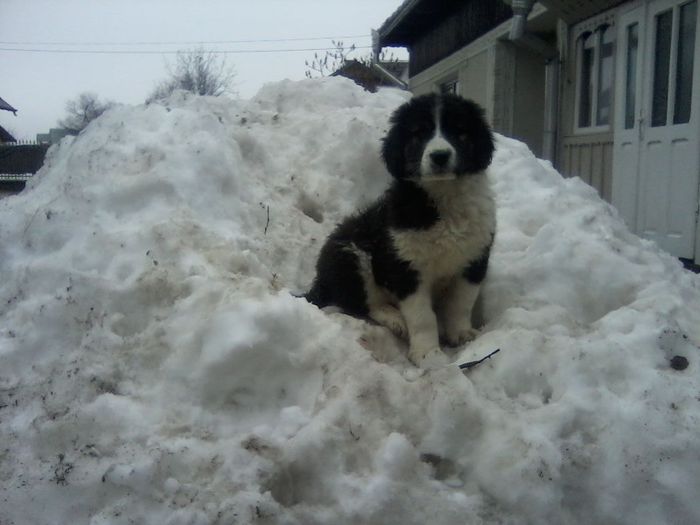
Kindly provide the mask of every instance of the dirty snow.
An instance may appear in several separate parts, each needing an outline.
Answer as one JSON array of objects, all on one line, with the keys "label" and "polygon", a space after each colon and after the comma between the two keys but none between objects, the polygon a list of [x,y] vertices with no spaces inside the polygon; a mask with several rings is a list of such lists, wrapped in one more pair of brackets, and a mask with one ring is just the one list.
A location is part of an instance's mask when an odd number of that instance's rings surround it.
[{"label": "dirty snow", "polygon": [[[369,95],[347,80],[333,79],[268,84],[250,101],[190,97],[180,92],[164,104],[114,108],[77,137],[65,139],[23,193],[0,201],[0,524],[10,525],[67,523],[260,524],[700,523],[700,280],[650,243],[630,234],[614,210],[578,179],[565,179],[520,143],[500,136],[491,174],[498,203],[498,232],[480,310],[481,337],[450,355],[456,363],[476,359],[500,347],[502,351],[466,375],[451,367],[414,378],[405,347],[384,329],[337,313],[323,312],[290,294],[308,287],[320,244],[338,219],[377,196],[389,182],[378,152],[389,114],[407,95],[391,90]],[[673,356],[685,357],[690,365],[682,371],[670,367]]]}]

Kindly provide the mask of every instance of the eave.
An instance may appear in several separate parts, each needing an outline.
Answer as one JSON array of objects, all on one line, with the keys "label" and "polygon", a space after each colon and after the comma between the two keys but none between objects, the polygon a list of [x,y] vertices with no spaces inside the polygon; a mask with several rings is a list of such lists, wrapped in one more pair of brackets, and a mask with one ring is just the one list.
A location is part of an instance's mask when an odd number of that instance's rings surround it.
[{"label": "eave", "polygon": [[629,0],[537,0],[543,5],[554,13],[568,24],[573,24],[612,8]]},{"label": "eave", "polygon": [[410,46],[413,41],[427,30],[435,25],[436,21],[441,20],[457,9],[463,4],[465,0],[405,0],[399,7],[382,25],[378,31],[380,47],[403,47]]}]

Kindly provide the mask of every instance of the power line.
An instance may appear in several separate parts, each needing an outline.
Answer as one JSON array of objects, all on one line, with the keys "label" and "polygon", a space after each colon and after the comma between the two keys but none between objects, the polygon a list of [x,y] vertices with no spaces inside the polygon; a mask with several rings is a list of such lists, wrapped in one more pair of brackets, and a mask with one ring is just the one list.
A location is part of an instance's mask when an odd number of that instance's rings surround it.
[{"label": "power line", "polygon": [[10,45],[14,46],[19,45],[43,46],[47,45],[51,46],[55,45],[70,46],[137,46],[184,45],[216,45],[250,43],[289,42],[327,40],[334,40],[346,38],[368,38],[372,35],[366,34],[360,35],[330,36],[267,39],[222,40],[206,41],[202,40],[194,41],[152,41],[118,42],[73,42],[69,41],[55,42],[5,41],[0,41],[0,45]]},{"label": "power line", "polygon": [[[20,48],[0,48],[1,52],[39,53],[54,54],[110,54],[133,55],[152,55],[175,54],[182,52],[177,50],[87,50],[53,49]],[[252,49],[244,50],[240,49],[226,50],[202,50],[206,53],[223,54],[269,53],[301,52],[322,51],[333,51],[338,48],[333,47],[328,47],[324,48],[303,48],[269,49]],[[355,46],[354,49],[371,49],[373,46]]]}]

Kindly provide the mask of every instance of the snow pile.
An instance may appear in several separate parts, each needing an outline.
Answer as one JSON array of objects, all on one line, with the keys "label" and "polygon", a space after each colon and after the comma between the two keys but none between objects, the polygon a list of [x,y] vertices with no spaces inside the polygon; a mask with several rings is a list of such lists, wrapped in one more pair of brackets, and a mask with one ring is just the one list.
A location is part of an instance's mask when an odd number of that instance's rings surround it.
[{"label": "snow pile", "polygon": [[[404,345],[382,328],[336,313],[325,313],[288,293],[308,287],[321,242],[338,219],[379,194],[389,181],[378,154],[388,115],[406,96],[391,90],[369,95],[344,79],[269,84],[250,102],[175,96],[164,105],[114,108],[75,139],[66,139],[24,193],[0,201],[0,524],[55,523],[273,524],[638,523],[699,522],[700,446],[697,441],[700,417],[700,280],[652,245],[630,234],[611,209],[578,179],[565,180],[516,141],[499,137],[492,173],[499,206],[499,228],[481,308],[483,335],[454,355],[454,361],[470,361],[500,347],[503,351],[466,375],[448,368],[410,380]],[[688,368],[675,371],[669,361],[676,355],[688,358]]]}]

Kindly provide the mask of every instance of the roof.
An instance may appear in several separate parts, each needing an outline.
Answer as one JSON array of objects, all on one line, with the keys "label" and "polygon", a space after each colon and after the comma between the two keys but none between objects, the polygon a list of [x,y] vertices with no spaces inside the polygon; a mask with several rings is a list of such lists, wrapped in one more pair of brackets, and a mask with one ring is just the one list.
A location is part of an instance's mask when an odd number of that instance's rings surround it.
[{"label": "roof", "polygon": [[16,139],[6,130],[1,126],[0,127],[0,143],[16,142]]},{"label": "roof", "polygon": [[10,111],[16,114],[17,110],[1,98],[0,99],[0,110],[5,110]]},{"label": "roof", "polygon": [[[378,86],[400,87],[404,88],[406,87],[397,85],[402,81],[401,76],[402,72],[407,68],[407,62],[402,61],[388,62],[380,62],[381,68],[377,68],[353,59],[347,61],[339,68],[330,75],[333,76],[342,76],[350,79],[370,92],[375,92]],[[388,70],[389,75],[385,74]],[[392,75],[397,78],[391,78]]]},{"label": "roof", "polygon": [[556,13],[561,19],[570,24],[576,23],[596,14],[604,11],[625,2],[626,0],[537,0],[548,9]]},{"label": "roof", "polygon": [[418,35],[424,34],[426,30],[434,27],[436,21],[444,18],[464,4],[464,0],[405,0],[397,9],[382,25],[378,31],[379,35],[379,42],[381,47],[392,46],[403,46],[410,45]]},{"label": "roof", "polygon": [[[384,22],[378,31],[380,47],[395,46],[409,46],[420,36],[446,18],[470,0],[405,0],[394,13]],[[629,0],[537,0],[567,23],[572,24],[616,6]],[[509,5],[513,0],[500,0]],[[494,2],[499,0],[489,0]]]}]

